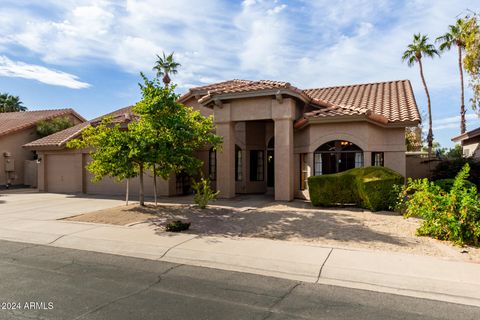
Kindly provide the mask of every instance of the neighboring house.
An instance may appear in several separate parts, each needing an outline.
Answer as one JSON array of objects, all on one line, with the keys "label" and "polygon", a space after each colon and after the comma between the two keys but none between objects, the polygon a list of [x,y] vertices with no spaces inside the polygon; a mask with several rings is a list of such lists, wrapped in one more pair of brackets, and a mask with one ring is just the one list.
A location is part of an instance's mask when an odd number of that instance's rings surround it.
[{"label": "neighboring house", "polygon": [[464,157],[471,157],[475,158],[480,159],[480,147],[479,149],[480,141],[480,127],[455,137],[451,139],[453,142],[460,143],[462,147]]},{"label": "neighboring house", "polygon": [[[192,88],[178,100],[196,109],[205,115],[213,115],[217,134],[223,137],[222,151],[205,150],[198,153],[198,157],[204,161],[204,171],[214,182],[222,197],[230,198],[239,193],[273,193],[277,200],[291,200],[295,197],[307,197],[307,176],[338,172],[357,167],[376,165],[389,167],[405,176],[406,170],[405,147],[405,127],[418,126],[420,117],[410,82],[406,80],[303,90],[297,88],[286,82],[268,81],[232,80],[205,86]],[[65,150],[65,142],[80,135],[82,126],[30,143],[26,147],[36,150],[43,159],[42,174],[39,178],[39,189],[48,191],[78,192],[112,194],[124,192],[124,186],[106,179],[95,186],[83,168],[88,161],[88,150]],[[177,175],[161,183],[160,194],[167,195],[181,194],[188,189],[189,178],[183,175]],[[112,113],[119,121],[131,119],[130,108],[125,108]],[[75,177],[67,183],[54,172],[60,168],[65,174],[75,172]]]},{"label": "neighboring house", "polygon": [[74,124],[85,122],[84,118],[71,109],[60,109],[58,110],[46,110],[19,112],[0,113],[0,185],[4,186],[9,185],[23,185],[25,184],[35,186],[36,182],[35,174],[36,170],[32,160],[36,159],[35,153],[22,147],[22,145],[35,140],[39,138],[36,132],[36,125],[39,121],[46,120],[50,120],[59,117],[69,117]]}]

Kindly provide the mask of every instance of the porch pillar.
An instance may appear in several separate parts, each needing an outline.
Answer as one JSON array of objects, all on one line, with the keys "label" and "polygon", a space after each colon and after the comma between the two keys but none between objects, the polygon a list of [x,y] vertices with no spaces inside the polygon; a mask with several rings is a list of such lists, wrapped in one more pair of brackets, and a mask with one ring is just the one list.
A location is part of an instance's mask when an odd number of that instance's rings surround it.
[{"label": "porch pillar", "polygon": [[220,191],[219,198],[231,198],[235,197],[235,123],[231,121],[228,122],[216,123],[216,134],[222,137],[223,139],[222,149],[217,152],[217,189]]},{"label": "porch pillar", "polygon": [[286,119],[275,119],[275,126],[274,130],[275,136],[275,146],[274,150],[275,164],[275,200],[291,201],[294,197],[294,156],[293,149],[294,151],[293,128],[293,120],[288,118]]}]

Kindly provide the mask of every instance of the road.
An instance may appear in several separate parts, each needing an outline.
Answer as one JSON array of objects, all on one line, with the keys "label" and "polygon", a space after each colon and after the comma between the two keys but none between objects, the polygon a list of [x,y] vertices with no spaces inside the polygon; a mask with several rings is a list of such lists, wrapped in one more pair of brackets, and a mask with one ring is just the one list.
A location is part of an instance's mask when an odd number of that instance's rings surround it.
[{"label": "road", "polygon": [[323,319],[383,319],[480,319],[480,309],[474,307],[339,287],[304,283],[243,273],[233,272],[83,251],[4,241],[0,241],[0,319],[181,319]]}]

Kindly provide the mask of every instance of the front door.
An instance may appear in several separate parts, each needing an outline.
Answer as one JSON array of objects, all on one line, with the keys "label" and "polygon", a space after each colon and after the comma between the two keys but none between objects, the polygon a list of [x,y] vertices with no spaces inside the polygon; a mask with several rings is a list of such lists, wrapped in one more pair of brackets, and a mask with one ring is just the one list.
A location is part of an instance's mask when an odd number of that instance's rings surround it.
[{"label": "front door", "polygon": [[274,169],[274,150],[267,150],[267,187],[274,187],[275,172]]}]

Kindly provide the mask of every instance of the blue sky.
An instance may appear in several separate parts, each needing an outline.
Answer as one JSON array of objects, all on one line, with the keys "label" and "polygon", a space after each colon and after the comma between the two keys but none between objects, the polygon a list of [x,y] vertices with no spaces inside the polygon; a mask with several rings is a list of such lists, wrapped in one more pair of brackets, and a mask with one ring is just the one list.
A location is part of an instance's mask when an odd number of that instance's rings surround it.
[{"label": "blue sky", "polygon": [[[400,79],[411,79],[421,112],[426,115],[426,100],[417,67],[411,68],[401,62],[401,54],[415,32],[426,33],[433,39],[445,32],[447,27],[468,10],[480,11],[480,2],[476,0],[404,0],[368,0],[268,1],[166,0],[124,1],[90,0],[82,1],[60,0],[26,1],[22,0],[0,0],[0,91],[20,96],[29,110],[71,107],[89,119],[134,103],[139,99],[139,72],[143,71],[152,76],[151,68],[157,53],[175,51],[177,60],[183,65],[174,79],[181,94],[189,87],[233,78],[248,79],[267,79],[288,81],[300,88],[308,88]],[[452,146],[450,138],[459,132],[459,85],[456,52],[452,51],[432,60],[426,60],[424,64],[427,83],[431,90],[435,138],[443,146]],[[477,115],[469,110],[467,125],[469,130],[480,126]],[[471,93],[467,87],[467,101]]]}]

